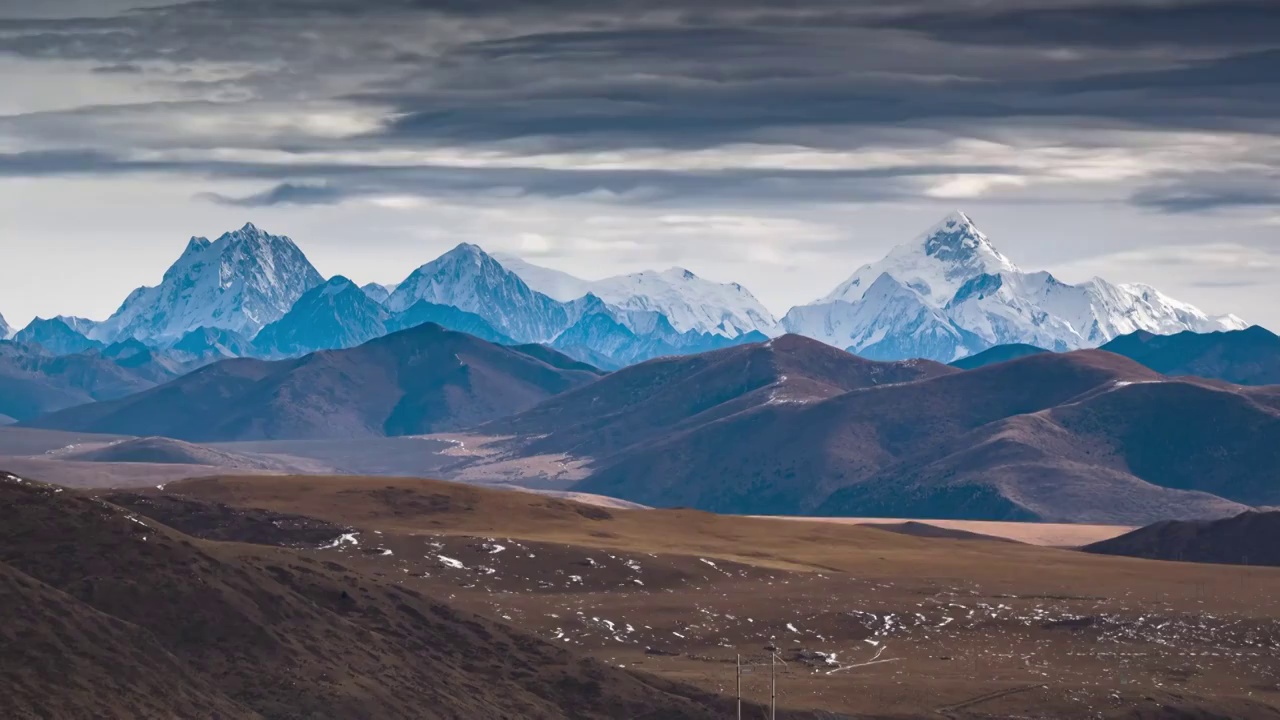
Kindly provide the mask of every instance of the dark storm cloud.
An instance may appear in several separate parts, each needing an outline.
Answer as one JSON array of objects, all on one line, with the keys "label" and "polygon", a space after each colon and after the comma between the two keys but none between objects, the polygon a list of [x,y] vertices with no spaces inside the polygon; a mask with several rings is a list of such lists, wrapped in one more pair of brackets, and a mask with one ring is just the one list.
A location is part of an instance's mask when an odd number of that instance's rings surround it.
[{"label": "dark storm cloud", "polygon": [[117,63],[119,64],[106,65],[93,68],[93,72],[99,74],[140,74],[145,71],[140,65],[129,63]]},{"label": "dark storm cloud", "polygon": [[312,164],[302,167],[266,163],[193,161],[130,160],[97,151],[61,151],[0,154],[0,176],[111,175],[175,172],[215,179],[275,182],[269,189],[240,197],[206,192],[199,199],[230,205],[257,207],[281,205],[331,205],[349,198],[404,194],[472,196],[481,193],[557,198],[594,194],[621,202],[661,200],[679,202],[734,199],[869,202],[911,198],[918,193],[918,179],[945,173],[1009,174],[1014,169],[1000,166],[941,166],[918,165],[860,170],[801,171],[780,169],[700,171],[546,169],[521,167],[466,168],[422,165],[406,166],[344,164]]},{"label": "dark storm cloud", "polygon": [[[460,2],[397,0],[209,0],[105,19],[0,23],[0,51],[29,57],[93,60],[112,68],[136,68],[141,61],[281,64],[222,84],[243,86],[248,94],[314,97],[329,78],[354,70],[371,76],[345,97],[393,105],[403,116],[386,138],[490,141],[523,136],[614,136],[605,142],[679,147],[727,139],[750,139],[772,129],[831,124],[934,123],[1013,116],[1092,117],[1176,127],[1237,127],[1240,119],[1266,119],[1280,111],[1277,73],[1267,71],[1280,49],[1280,16],[1271,0],[1167,3],[922,2],[894,4],[806,0],[783,7],[757,0],[717,0],[703,3],[575,0]],[[1110,54],[1092,59],[1088,49],[1068,63],[1043,54],[1066,43],[1101,48]],[[1233,43],[1220,58],[1191,51],[1222,39],[1234,27]],[[1272,91],[1240,96],[1229,89],[1247,83]],[[1163,47],[1164,57],[1152,60],[1147,46]],[[1139,91],[1153,88],[1164,90],[1155,100]]]},{"label": "dark storm cloud", "polygon": [[264,207],[282,205],[331,205],[336,204],[349,197],[349,193],[334,187],[323,185],[315,185],[284,183],[263,192],[243,197],[233,197],[216,193],[203,193],[196,197],[220,204],[241,207]]},{"label": "dark storm cloud", "polygon": [[[1240,87],[1257,86],[1265,92],[1280,87],[1280,48],[1277,48],[1188,63],[1179,67],[1148,71],[1111,73],[1052,84],[1054,90],[1073,92],[1094,92],[1150,89],[1154,91],[1178,93],[1191,98],[1200,97],[1206,94],[1227,94]],[[1264,95],[1257,99],[1273,103],[1278,99]]]},{"label": "dark storm cloud", "polygon": [[875,25],[918,31],[947,42],[989,45],[1003,44],[1057,46],[1063,45],[1128,47],[1135,44],[1208,45],[1241,46],[1251,44],[1273,45],[1280,32],[1280,13],[1274,0],[1195,0],[1180,2],[1137,3],[1114,2],[1080,7],[1036,7],[1034,3],[977,7],[960,3],[938,3],[936,8],[903,13],[872,21]]},{"label": "dark storm cloud", "polygon": [[1182,179],[1172,183],[1146,188],[1134,194],[1130,201],[1136,206],[1168,213],[1188,213],[1237,208],[1262,207],[1280,207],[1280,177],[1270,176],[1241,177],[1206,174]]},{"label": "dark storm cloud", "polygon": [[[271,147],[297,153],[462,146],[485,148],[622,152],[635,149],[706,149],[733,143],[775,143],[858,151],[890,134],[916,131],[1000,141],[1025,125],[1068,131],[1081,127],[1275,134],[1280,112],[1280,15],[1273,0],[1170,1],[1038,0],[908,0],[891,4],[866,0],[802,0],[784,5],[763,0],[541,0],[204,0],[101,18],[26,20],[0,14],[0,53],[25,58],[87,61],[97,74],[159,82],[188,98],[214,98],[252,110],[264,103],[347,102],[390,112],[381,129],[341,135],[276,134],[215,139],[230,147]],[[68,150],[58,154],[0,157],[0,173],[177,171],[274,181],[276,187],[261,194],[220,200],[248,204],[306,204],[390,191],[504,188],[554,195],[590,192],[755,196],[776,184],[789,196],[819,199],[844,191],[871,198],[923,192],[911,175],[1036,174],[1037,168],[1010,168],[977,161],[882,170],[884,191],[876,192],[874,176],[843,171],[804,174],[777,168],[715,172],[412,168],[353,165],[298,169],[288,164],[127,161]],[[214,136],[129,135],[109,109],[88,108],[69,116],[35,118],[33,134],[57,121],[63,137],[118,137],[139,151],[208,145]],[[1176,193],[1159,177],[1130,198],[1135,205],[1170,212],[1262,204],[1270,189],[1227,193],[1180,176]]]}]

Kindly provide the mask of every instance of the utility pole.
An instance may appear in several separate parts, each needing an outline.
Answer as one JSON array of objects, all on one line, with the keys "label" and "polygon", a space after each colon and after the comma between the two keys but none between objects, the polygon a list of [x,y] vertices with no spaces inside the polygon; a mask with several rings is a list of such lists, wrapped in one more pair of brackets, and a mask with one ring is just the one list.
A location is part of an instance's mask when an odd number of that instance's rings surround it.
[{"label": "utility pole", "polygon": [[771,650],[771,703],[770,720],[776,720],[776,661],[777,657],[776,652],[776,648]]},{"label": "utility pole", "polygon": [[737,720],[742,720],[742,709],[741,692],[742,678],[741,655],[737,653],[736,660],[736,682],[737,714]]}]

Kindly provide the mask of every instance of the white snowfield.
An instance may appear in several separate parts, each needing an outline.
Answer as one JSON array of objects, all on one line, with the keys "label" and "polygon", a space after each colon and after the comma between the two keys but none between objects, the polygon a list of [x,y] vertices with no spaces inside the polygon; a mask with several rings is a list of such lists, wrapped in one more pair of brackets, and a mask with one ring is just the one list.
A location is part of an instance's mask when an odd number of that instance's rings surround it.
[{"label": "white snowfield", "polygon": [[659,272],[650,270],[593,281],[584,280],[557,270],[541,267],[510,255],[500,255],[496,258],[505,267],[521,277],[531,288],[565,303],[592,294],[615,308],[634,311],[652,311],[664,315],[676,331],[683,333],[690,331],[733,338],[756,331],[768,335],[774,334],[778,320],[747,289],[736,283],[719,283],[701,278],[688,270],[678,267]]},{"label": "white snowfield", "polygon": [[781,320],[784,329],[874,358],[924,357],[948,362],[998,344],[1025,343],[1059,351],[1096,347],[1118,336],[1141,330],[1165,334],[1188,330],[1199,332],[1244,329],[1247,323],[1233,315],[1214,317],[1145,285],[1114,285],[1098,277],[1078,285],[1065,284],[1046,272],[1025,273],[999,252],[965,214],[956,211],[913,241],[893,249],[885,259],[861,268],[829,294],[809,305],[794,308]]}]

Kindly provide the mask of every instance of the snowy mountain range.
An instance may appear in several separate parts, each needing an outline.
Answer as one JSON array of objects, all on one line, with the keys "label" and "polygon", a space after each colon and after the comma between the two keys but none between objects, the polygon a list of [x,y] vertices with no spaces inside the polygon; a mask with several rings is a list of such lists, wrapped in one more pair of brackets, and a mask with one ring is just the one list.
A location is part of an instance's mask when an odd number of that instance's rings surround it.
[{"label": "snowy mountain range", "polygon": [[873,359],[898,359],[914,356],[949,362],[999,344],[1023,343],[1060,351],[1098,346],[1118,336],[1142,329],[1162,335],[1187,330],[1198,332],[1241,329],[1248,325],[1233,315],[1213,317],[1144,285],[1114,285],[1098,277],[1078,285],[1065,284],[1046,272],[1025,273],[999,252],[964,213],[953,213],[912,242],[897,247],[881,261],[864,266],[821,300],[792,309],[780,323],[786,331],[809,336]]},{"label": "snowy mountain range", "polygon": [[[544,344],[602,368],[613,369],[663,355],[691,354],[795,332],[873,359],[892,360],[920,357],[948,362],[1002,344],[1021,343],[1060,351],[1097,346],[1138,329],[1160,334],[1240,329],[1246,324],[1235,316],[1213,317],[1144,285],[1115,285],[1098,278],[1076,285],[1065,284],[1046,272],[1023,272],[994,246],[966,215],[957,212],[878,262],[864,266],[823,298],[791,310],[779,322],[744,286],[708,281],[683,268],[642,272],[590,281],[513,257],[490,255],[476,245],[462,244],[413,271],[399,285],[358,284],[340,275],[326,281],[292,240],[247,225],[214,241],[194,237],[157,286],[138,288],[106,322],[67,317],[34,321],[15,338],[54,354],[85,352],[130,339],[163,350],[185,363],[245,355],[276,358],[349,347],[428,321],[504,344]],[[0,338],[14,335],[0,317]]]}]

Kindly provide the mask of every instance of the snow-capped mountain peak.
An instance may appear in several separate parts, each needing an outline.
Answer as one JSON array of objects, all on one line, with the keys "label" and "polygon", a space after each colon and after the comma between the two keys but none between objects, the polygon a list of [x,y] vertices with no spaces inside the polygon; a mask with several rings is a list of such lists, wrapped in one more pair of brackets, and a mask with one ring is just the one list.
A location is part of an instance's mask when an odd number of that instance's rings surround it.
[{"label": "snow-capped mountain peak", "polygon": [[371,299],[380,304],[384,303],[396,289],[397,285],[386,285],[375,283],[369,283],[361,287],[361,290]]},{"label": "snow-capped mountain peak", "polygon": [[965,213],[957,211],[950,214],[942,221],[923,234],[918,242],[923,244],[924,254],[941,262],[981,268],[988,271],[994,268],[1004,271],[1012,271],[1018,269],[993,246],[987,236],[981,232]]},{"label": "snow-capped mountain peak", "polygon": [[212,241],[205,237],[194,236],[191,237],[183,254],[186,255],[201,253],[211,245]]},{"label": "snow-capped mountain peak", "polygon": [[353,347],[386,334],[389,315],[383,306],[372,299],[350,279],[338,275],[302,295],[284,317],[262,329],[253,342],[256,352],[268,357],[281,357],[305,354],[313,351]]},{"label": "snow-capped mountain peak", "polygon": [[861,299],[867,288],[885,273],[934,302],[944,303],[966,283],[979,275],[1018,272],[1018,268],[998,250],[965,213],[955,211],[910,242],[897,246],[880,262],[865,265],[819,302],[843,301],[855,302]]},{"label": "snow-capped mountain peak", "polygon": [[[786,329],[880,359],[929,358],[948,362],[994,345],[1024,343],[1059,351],[1098,346],[1117,336],[1141,330],[1165,334],[1188,330],[1199,332],[1244,328],[1245,323],[1234,316],[1215,318],[1144,285],[1115,285],[1099,278],[1077,285],[1063,283],[1047,272],[1025,273],[1003,255],[963,212],[952,213],[913,241],[894,248],[883,260],[864,266],[821,301],[792,310],[782,322]],[[885,278],[913,291],[919,299],[919,307],[901,292],[886,293]]]},{"label": "snow-capped mountain peak", "polygon": [[2,314],[0,314],[0,340],[7,340],[13,336],[14,332],[13,328],[7,323]]},{"label": "snow-capped mountain peak", "polygon": [[174,342],[198,327],[228,329],[250,338],[266,325],[282,317],[302,294],[322,283],[323,279],[291,239],[268,233],[249,223],[238,230],[226,233],[213,242],[201,237],[192,238],[179,258],[165,273],[160,285],[135,290],[111,318],[92,330],[91,337],[110,342],[130,337],[148,341]]},{"label": "snow-capped mountain peak", "polygon": [[324,296],[333,296],[353,288],[359,290],[353,281],[341,275],[335,275],[324,283],[321,289]]},{"label": "snow-capped mountain peak", "polygon": [[520,278],[476,245],[463,243],[414,271],[388,298],[385,305],[393,312],[403,312],[421,300],[436,305],[449,305],[478,315],[503,334],[520,342],[549,342],[567,326],[567,310],[564,304],[532,289]]}]

